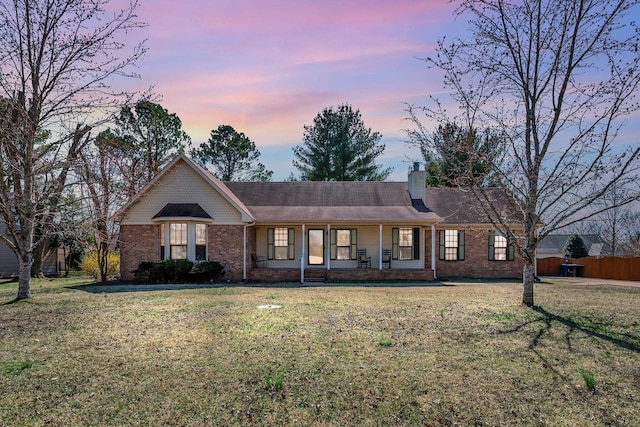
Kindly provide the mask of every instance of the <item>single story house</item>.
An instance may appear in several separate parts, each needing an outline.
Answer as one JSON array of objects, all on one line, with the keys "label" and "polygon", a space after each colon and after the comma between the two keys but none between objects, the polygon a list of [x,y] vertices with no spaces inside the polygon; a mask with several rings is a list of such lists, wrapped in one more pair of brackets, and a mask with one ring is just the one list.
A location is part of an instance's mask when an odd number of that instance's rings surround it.
[{"label": "single story house", "polygon": [[[121,276],[124,281],[133,279],[133,273],[141,262],[173,258],[222,261],[226,267],[225,280],[273,281],[430,280],[440,277],[522,277],[523,262],[505,237],[495,231],[472,196],[463,190],[452,188],[425,188],[425,173],[416,166],[408,174],[408,182],[222,182],[183,154],[178,156],[115,216],[120,225]],[[507,202],[503,215],[510,217]],[[496,191],[496,197],[504,197],[504,193]]]}]

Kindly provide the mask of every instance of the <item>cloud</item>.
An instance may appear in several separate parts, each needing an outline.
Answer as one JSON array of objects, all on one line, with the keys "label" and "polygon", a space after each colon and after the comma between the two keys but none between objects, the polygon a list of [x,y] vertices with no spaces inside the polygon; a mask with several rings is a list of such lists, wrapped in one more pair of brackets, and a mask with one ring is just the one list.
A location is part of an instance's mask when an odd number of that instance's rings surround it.
[{"label": "cloud", "polygon": [[419,102],[423,94],[440,86],[441,79],[430,79],[428,69],[415,58],[426,57],[433,49],[440,29],[446,23],[452,7],[448,2],[355,0],[267,0],[183,1],[156,0],[142,2],[137,15],[150,25],[142,31],[148,39],[149,54],[138,70],[144,78],[131,84],[143,89],[155,84],[155,91],[162,95],[162,105],[179,116],[196,145],[206,140],[211,130],[222,124],[229,124],[248,135],[262,150],[273,149],[278,153],[272,158],[280,164],[291,164],[291,147],[302,140],[303,126],[311,123],[316,114],[326,107],[348,102],[361,111],[365,125],[383,134],[389,159],[402,157],[402,129],[406,127],[404,102]]}]

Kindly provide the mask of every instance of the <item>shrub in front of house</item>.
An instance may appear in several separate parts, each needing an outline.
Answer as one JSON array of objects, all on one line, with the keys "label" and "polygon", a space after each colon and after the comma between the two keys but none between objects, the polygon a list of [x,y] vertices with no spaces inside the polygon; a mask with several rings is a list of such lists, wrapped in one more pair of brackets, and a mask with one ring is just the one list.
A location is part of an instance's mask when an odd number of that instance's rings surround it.
[{"label": "shrub in front of house", "polygon": [[[92,276],[96,279],[100,279],[100,268],[98,262],[98,254],[94,250],[85,256],[80,267],[82,271]],[[118,251],[112,251],[107,254],[106,263],[107,261],[107,278],[110,279],[118,278],[120,274],[120,256]]]},{"label": "shrub in front of house", "polygon": [[146,283],[150,282],[150,271],[156,263],[152,261],[144,261],[139,264],[137,269],[133,271],[134,277],[134,281],[140,283]]},{"label": "shrub in front of house", "polygon": [[192,261],[185,259],[167,259],[154,264],[149,271],[149,281],[153,283],[184,283],[190,281],[189,273],[193,267],[194,263]]},{"label": "shrub in front of house", "polygon": [[135,281],[143,283],[154,283],[158,284],[177,283],[212,283],[224,276],[225,268],[223,264],[217,261],[204,261],[195,263],[185,259],[170,259],[158,262],[146,261],[140,263],[137,269],[134,271]]},{"label": "shrub in front of house", "polygon": [[201,283],[210,283],[214,282],[223,276],[225,272],[225,268],[223,264],[217,261],[203,261],[195,264],[193,270],[196,282]]}]

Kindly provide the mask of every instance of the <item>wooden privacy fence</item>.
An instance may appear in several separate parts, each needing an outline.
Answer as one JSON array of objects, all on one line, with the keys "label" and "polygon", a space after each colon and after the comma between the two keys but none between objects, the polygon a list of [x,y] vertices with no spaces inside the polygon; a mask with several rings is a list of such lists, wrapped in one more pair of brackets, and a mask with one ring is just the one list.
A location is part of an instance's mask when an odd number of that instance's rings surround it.
[{"label": "wooden privacy fence", "polygon": [[552,257],[542,258],[536,260],[537,266],[537,276],[559,276],[561,271],[561,264],[565,262],[564,258]]},{"label": "wooden privacy fence", "polygon": [[[585,257],[569,261],[573,263],[584,266],[578,270],[578,275],[583,277],[622,280],[627,280],[640,281],[640,257],[618,257],[611,256],[607,257]],[[552,257],[537,259],[537,274],[540,276],[556,276],[560,275],[561,269],[561,264],[566,263],[563,258]]]}]

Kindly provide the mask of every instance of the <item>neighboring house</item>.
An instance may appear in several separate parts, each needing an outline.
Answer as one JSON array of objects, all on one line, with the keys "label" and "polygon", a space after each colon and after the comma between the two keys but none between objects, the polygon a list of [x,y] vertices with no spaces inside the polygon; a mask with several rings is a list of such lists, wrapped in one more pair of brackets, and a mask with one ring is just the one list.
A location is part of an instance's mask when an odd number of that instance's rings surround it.
[{"label": "neighboring house", "polygon": [[[554,257],[565,258],[564,252],[564,248],[569,237],[574,234],[550,234],[540,241],[536,254],[537,259]],[[583,240],[588,251],[589,256],[598,256],[610,254],[610,249],[598,235],[579,235]]]},{"label": "neighboring house", "polygon": [[425,188],[425,172],[415,167],[409,174],[409,182],[222,182],[184,155],[179,155],[116,216],[120,224],[121,278],[130,281],[140,262],[172,258],[222,261],[226,266],[226,281],[305,281],[313,278],[334,281],[365,280],[432,280],[436,277],[454,276],[477,277],[521,277],[523,264],[505,238],[494,231],[471,196],[461,189]]},{"label": "neighboring house", "polygon": [[[18,260],[15,254],[11,249],[4,241],[0,240],[0,278],[13,277],[17,277],[19,273],[19,265]],[[43,265],[43,273],[46,275],[54,275],[59,273],[62,265],[61,259],[59,251],[55,250],[50,252]],[[6,228],[4,222],[0,220],[0,235],[5,234]]]}]

